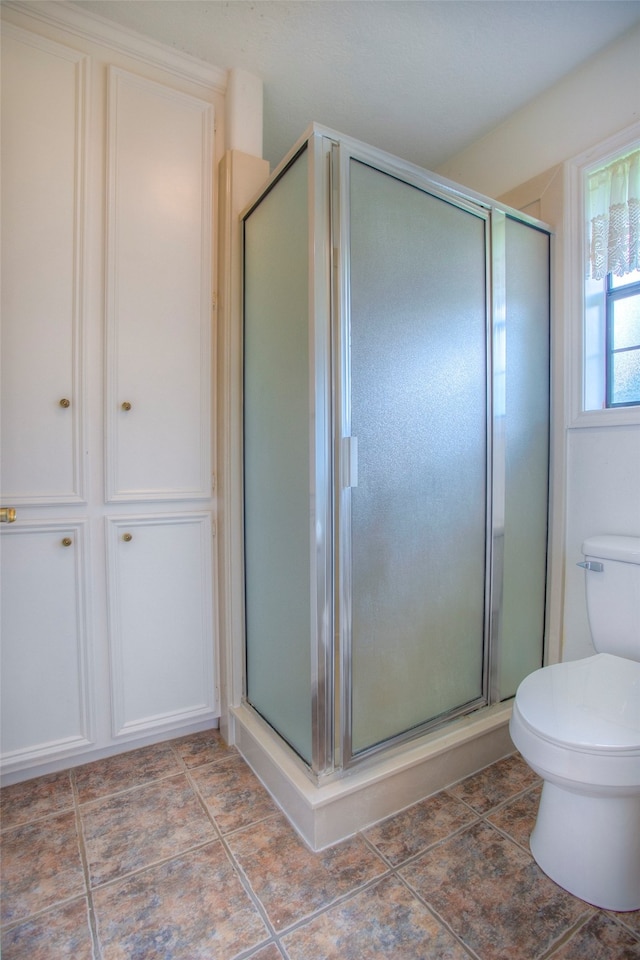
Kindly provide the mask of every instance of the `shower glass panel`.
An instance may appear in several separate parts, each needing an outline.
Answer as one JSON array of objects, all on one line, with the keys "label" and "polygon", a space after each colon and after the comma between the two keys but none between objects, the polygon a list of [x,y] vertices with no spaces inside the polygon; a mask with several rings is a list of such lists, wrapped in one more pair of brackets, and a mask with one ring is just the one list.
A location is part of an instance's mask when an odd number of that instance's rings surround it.
[{"label": "shower glass panel", "polygon": [[247,700],[310,765],[312,761],[311,638],[310,525],[309,488],[310,477],[309,398],[309,250],[307,200],[308,153],[303,151],[245,219],[244,446],[246,676]]},{"label": "shower glass panel", "polygon": [[485,695],[485,577],[487,510],[487,325],[485,217],[352,158],[349,165],[349,234],[350,312],[342,337],[347,398],[342,400],[351,416],[346,430],[358,440],[358,482],[350,491],[350,598],[351,621],[347,647],[352,669],[350,751],[354,755],[482,699]]},{"label": "shower glass panel", "polygon": [[292,150],[244,214],[244,436],[245,700],[304,761],[312,778],[333,777],[391,745],[411,739],[450,719],[512,696],[520,680],[543,663],[549,451],[549,234],[543,224],[454,186],[404,161],[314,125]]},{"label": "shower glass panel", "polygon": [[545,607],[549,446],[549,320],[550,300],[549,277],[550,238],[547,233],[507,217],[505,228],[505,280],[507,312],[506,343],[506,379],[504,527],[504,563],[498,673],[500,699],[513,696],[521,679],[542,665]]}]

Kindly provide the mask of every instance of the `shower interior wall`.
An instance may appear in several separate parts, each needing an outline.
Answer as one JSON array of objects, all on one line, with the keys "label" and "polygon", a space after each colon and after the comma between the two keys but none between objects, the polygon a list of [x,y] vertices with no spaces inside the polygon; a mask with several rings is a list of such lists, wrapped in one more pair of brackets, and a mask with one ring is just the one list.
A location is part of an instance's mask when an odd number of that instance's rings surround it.
[{"label": "shower interior wall", "polygon": [[[544,627],[548,451],[548,383],[549,233],[542,224],[315,124],[292,151],[245,213],[245,535],[247,696],[230,711],[232,737],[312,847],[320,848],[510,752],[508,699],[523,676],[541,664]],[[467,529],[451,537],[452,516],[444,515],[437,530],[423,528],[431,547],[405,559],[406,543],[391,551],[391,586],[373,562],[401,524],[410,540],[425,470],[423,425],[399,447],[410,450],[409,459],[393,452],[406,410],[398,398],[374,397],[384,379],[378,364],[390,350],[385,331],[403,288],[397,276],[410,260],[416,266],[427,255],[447,296],[478,274],[477,303],[464,305],[455,330],[437,334],[463,371],[454,386],[459,392],[468,355],[482,371],[481,393],[464,394],[456,414],[451,403],[439,413],[427,401],[417,412],[435,424],[436,446],[452,447],[445,435],[447,418],[462,450],[467,436],[482,435],[474,469],[445,472],[443,484],[453,486],[449,510],[458,511],[474,498],[474,549],[466,552]],[[473,642],[465,647],[469,624],[463,620],[443,641],[437,630],[450,619],[445,608],[429,623],[429,609],[442,593],[446,607],[455,606],[448,591],[453,570],[465,562],[484,571],[475,591]],[[453,662],[474,661],[471,676],[433,705],[410,703],[394,718],[389,697],[403,704],[418,698],[427,667],[456,645]],[[399,653],[395,636],[371,647],[370,640],[383,616],[371,598],[392,602],[413,576],[413,619],[420,623]],[[424,234],[404,241],[398,221],[413,215],[420,221],[443,216],[456,221],[453,244],[470,242],[462,273],[442,232],[426,251]],[[418,323],[417,334],[404,325],[409,345],[389,374],[397,382],[413,351],[430,386],[448,369],[441,353],[429,362],[419,340],[434,333]],[[403,475],[416,480],[416,500],[399,516],[393,494]],[[454,543],[440,582],[431,559],[437,539]],[[390,446],[380,454],[376,429],[385,407],[392,407]],[[380,191],[390,193],[384,229],[375,229]],[[368,501],[369,480],[384,459],[377,481],[383,499]],[[403,695],[406,663],[417,676],[410,699]],[[427,604],[423,603],[425,564],[436,585]],[[374,377],[359,368],[374,341]],[[352,419],[359,420],[360,457],[353,439]],[[469,471],[479,492],[459,487]],[[387,261],[394,274],[377,284]],[[418,295],[428,297],[433,271]],[[369,379],[369,393],[359,397],[359,385]],[[388,693],[376,700],[380,677]],[[435,639],[423,644],[425,628]]]}]

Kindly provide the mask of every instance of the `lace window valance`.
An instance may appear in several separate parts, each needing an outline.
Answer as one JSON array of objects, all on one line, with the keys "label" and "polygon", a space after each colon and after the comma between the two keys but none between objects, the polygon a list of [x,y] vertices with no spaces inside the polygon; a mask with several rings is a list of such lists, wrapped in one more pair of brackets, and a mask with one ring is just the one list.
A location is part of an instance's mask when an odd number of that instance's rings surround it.
[{"label": "lace window valance", "polygon": [[589,267],[592,279],[602,279],[609,273],[621,276],[640,268],[640,150],[636,150],[587,175],[587,196],[589,227]]}]

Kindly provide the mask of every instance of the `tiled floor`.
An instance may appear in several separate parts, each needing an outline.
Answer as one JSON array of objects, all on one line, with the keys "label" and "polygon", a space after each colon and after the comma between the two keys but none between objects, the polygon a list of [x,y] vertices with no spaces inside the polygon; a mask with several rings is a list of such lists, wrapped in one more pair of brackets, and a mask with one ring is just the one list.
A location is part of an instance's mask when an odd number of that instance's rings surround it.
[{"label": "tiled floor", "polygon": [[528,852],[527,840],[535,815],[540,783],[516,754],[321,854],[310,853],[237,753],[226,747],[215,732],[194,735],[7,788],[2,791],[2,960],[209,960],[252,957],[256,960],[423,960],[640,960],[640,912],[617,914],[597,910],[562,890],[541,873]]}]

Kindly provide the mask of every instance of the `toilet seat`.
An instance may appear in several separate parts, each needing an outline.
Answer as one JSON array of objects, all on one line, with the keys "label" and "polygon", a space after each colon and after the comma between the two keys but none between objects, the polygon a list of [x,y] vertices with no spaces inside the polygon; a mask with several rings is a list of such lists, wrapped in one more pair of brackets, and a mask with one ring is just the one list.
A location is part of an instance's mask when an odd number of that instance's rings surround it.
[{"label": "toilet seat", "polygon": [[519,686],[516,697],[519,719],[530,733],[554,746],[594,756],[640,756],[640,662],[602,653],[585,659],[556,664],[538,670],[528,676]]}]

